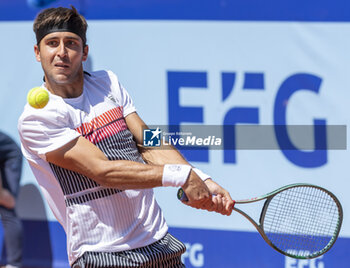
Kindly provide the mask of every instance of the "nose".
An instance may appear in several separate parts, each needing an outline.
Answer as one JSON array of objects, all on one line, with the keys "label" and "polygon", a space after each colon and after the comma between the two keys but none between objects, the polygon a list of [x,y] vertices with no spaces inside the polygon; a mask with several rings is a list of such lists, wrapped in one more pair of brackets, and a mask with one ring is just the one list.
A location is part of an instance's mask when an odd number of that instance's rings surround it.
[{"label": "nose", "polygon": [[67,49],[64,43],[64,42],[61,41],[60,44],[57,49],[58,51],[57,50],[57,55],[62,58],[63,56],[64,58],[67,54]]}]

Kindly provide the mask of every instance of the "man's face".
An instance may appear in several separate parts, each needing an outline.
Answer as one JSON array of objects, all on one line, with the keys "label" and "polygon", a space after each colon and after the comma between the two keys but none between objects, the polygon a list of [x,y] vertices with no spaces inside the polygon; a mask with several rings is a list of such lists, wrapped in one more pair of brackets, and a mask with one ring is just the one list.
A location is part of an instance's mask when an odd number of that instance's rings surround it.
[{"label": "man's face", "polygon": [[80,71],[82,67],[82,62],[87,59],[88,51],[88,46],[83,47],[82,39],[76,34],[69,32],[54,32],[49,34],[48,34],[40,41],[39,46],[35,45],[34,49],[37,61],[40,61],[46,77],[50,82],[62,85],[66,84],[70,84],[76,81],[79,77]]}]

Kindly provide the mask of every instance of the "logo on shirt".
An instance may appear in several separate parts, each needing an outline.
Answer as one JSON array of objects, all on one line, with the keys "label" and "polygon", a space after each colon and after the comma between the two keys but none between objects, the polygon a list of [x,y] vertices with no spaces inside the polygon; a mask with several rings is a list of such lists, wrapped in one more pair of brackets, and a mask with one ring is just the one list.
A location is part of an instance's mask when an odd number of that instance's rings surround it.
[{"label": "logo on shirt", "polygon": [[154,129],[144,129],[143,134],[143,146],[150,147],[159,147],[161,144],[161,135],[162,131],[158,128]]},{"label": "logo on shirt", "polygon": [[117,103],[114,97],[110,94],[106,97],[112,101],[112,102]]}]

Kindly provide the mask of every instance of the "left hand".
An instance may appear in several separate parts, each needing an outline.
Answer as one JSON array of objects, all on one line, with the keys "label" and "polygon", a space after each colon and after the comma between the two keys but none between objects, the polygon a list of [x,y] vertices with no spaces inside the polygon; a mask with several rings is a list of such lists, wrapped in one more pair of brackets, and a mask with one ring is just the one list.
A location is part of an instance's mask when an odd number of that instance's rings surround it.
[{"label": "left hand", "polygon": [[209,207],[205,209],[210,211],[214,211],[223,215],[227,215],[227,216],[231,215],[233,206],[234,206],[234,202],[231,197],[228,191],[227,191],[219,185],[212,180],[208,178],[205,182],[209,190],[212,195],[212,201]]}]

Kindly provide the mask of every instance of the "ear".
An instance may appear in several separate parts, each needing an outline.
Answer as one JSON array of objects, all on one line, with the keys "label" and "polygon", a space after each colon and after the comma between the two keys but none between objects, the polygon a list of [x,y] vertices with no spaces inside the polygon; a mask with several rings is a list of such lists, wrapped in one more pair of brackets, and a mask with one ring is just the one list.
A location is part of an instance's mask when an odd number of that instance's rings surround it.
[{"label": "ear", "polygon": [[87,60],[89,48],[88,45],[85,45],[84,49],[83,47],[83,56],[82,61],[86,61]]},{"label": "ear", "polygon": [[34,45],[34,50],[36,59],[39,63],[41,61],[40,52],[38,45]]}]

